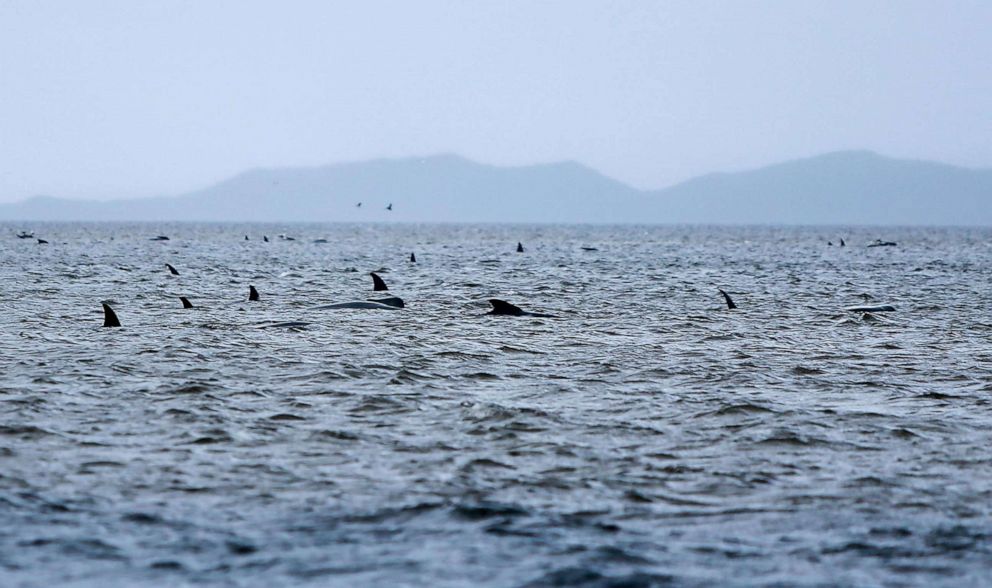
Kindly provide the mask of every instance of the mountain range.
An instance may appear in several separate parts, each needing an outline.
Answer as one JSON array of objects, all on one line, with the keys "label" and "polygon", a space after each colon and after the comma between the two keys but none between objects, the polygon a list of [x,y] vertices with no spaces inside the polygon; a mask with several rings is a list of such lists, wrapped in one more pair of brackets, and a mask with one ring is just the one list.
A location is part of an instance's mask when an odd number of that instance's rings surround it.
[{"label": "mountain range", "polygon": [[284,222],[297,221],[332,221],[626,223],[931,225],[992,225],[992,169],[971,169],[933,162],[893,159],[866,151],[842,151],[741,172],[707,174],[661,190],[638,190],[573,161],[506,168],[482,164],[454,155],[378,160],[300,168],[253,169],[201,190],[175,196],[105,201],[87,201],[41,196],[0,206],[0,220],[73,221],[118,221],[131,220]]}]

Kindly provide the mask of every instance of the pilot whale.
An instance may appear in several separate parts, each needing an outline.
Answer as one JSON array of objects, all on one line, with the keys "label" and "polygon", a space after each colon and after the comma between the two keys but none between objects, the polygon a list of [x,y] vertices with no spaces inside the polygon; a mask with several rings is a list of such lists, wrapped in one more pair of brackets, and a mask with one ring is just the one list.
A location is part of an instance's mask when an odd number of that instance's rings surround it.
[{"label": "pilot whale", "polygon": [[194,308],[193,304],[186,297],[182,296],[181,296],[179,297],[183,305],[184,310],[185,309],[189,309]]},{"label": "pilot whale", "polygon": [[166,262],[166,266],[172,275],[176,275],[176,276],[180,275],[176,268],[170,264]]},{"label": "pilot whale", "polygon": [[852,306],[846,307],[842,310],[853,312],[871,313],[876,312],[892,312],[896,311],[895,307],[891,305],[877,305],[875,306]]},{"label": "pilot whale", "polygon": [[117,316],[113,309],[106,303],[101,303],[104,311],[104,327],[120,327],[121,325]]},{"label": "pilot whale", "polygon": [[724,298],[727,305],[728,309],[736,309],[737,306],[728,294],[724,290],[717,288]]},{"label": "pilot whale", "polygon": [[399,305],[390,304],[369,300],[367,301],[353,301],[330,304],[314,307],[313,310],[329,310],[352,309],[387,310],[399,310],[403,308],[401,299]]},{"label": "pilot whale", "polygon": [[388,287],[382,278],[378,274],[374,272],[369,272],[373,280],[373,291],[388,291]]},{"label": "pilot whale", "polygon": [[537,313],[525,311],[514,305],[505,301],[497,299],[489,299],[489,302],[492,306],[492,310],[486,315],[507,316],[527,316],[547,318],[556,318],[555,315],[541,313]]},{"label": "pilot whale", "polygon": [[259,299],[259,294],[258,292],[253,285],[249,285],[249,296],[248,300],[251,301],[258,301]]}]

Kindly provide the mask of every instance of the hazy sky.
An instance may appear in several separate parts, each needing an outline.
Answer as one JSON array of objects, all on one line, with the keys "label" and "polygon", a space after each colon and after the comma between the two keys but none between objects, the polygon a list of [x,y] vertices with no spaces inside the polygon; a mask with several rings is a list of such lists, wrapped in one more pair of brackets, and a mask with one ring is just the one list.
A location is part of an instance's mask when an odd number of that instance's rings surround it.
[{"label": "hazy sky", "polygon": [[939,160],[978,168],[992,165],[992,1],[936,1],[622,2],[535,1],[257,2],[22,1],[0,0],[0,202],[39,194],[103,198],[177,193],[206,185],[251,167],[318,164],[375,157],[455,152],[488,164],[518,164],[574,159],[638,187],[662,187],[704,172],[747,168],[837,149],[864,148],[895,156]]}]

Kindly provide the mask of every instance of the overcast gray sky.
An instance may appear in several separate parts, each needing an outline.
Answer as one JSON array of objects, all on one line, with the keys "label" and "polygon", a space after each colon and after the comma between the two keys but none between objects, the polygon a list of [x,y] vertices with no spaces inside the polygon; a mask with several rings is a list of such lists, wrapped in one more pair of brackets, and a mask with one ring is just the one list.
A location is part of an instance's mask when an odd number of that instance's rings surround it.
[{"label": "overcast gray sky", "polygon": [[370,158],[454,152],[488,164],[519,164],[574,159],[637,187],[662,187],[709,171],[742,169],[838,149],[863,148],[894,156],[936,160],[976,167],[992,166],[992,1],[665,2],[661,1],[333,2],[22,1],[0,0],[0,202],[38,194],[101,198],[172,194],[204,186],[251,167],[309,165]]}]

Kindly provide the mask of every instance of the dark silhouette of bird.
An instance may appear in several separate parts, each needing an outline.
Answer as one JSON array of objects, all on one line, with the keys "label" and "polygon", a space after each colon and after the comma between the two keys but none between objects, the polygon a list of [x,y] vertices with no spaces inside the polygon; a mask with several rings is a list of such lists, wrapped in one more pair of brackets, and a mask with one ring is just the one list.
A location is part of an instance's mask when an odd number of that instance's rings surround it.
[{"label": "dark silhouette of bird", "polygon": [[391,211],[392,211],[392,203],[389,203],[386,208],[386,210]]}]

